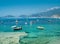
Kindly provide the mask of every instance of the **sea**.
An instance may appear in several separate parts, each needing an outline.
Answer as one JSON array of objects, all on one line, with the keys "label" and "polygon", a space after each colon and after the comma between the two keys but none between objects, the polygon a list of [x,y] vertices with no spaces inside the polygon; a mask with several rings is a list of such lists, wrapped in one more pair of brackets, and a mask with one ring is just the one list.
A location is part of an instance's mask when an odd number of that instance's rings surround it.
[{"label": "sea", "polygon": [[[0,18],[0,44],[60,44],[60,18]],[[18,27],[21,26],[22,28],[22,30],[15,30],[11,27],[16,25],[16,19],[18,21],[17,25]],[[37,28],[40,27],[39,26],[44,28],[42,29]],[[21,32],[22,34],[22,31],[24,36],[22,36]],[[21,34],[20,36],[17,35]]]}]

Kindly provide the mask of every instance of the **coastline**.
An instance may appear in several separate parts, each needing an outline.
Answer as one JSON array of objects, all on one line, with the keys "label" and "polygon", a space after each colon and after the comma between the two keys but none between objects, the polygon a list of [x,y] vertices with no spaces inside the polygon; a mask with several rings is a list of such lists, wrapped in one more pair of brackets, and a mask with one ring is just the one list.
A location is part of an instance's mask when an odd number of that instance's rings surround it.
[{"label": "coastline", "polygon": [[3,44],[19,44],[20,37],[23,37],[27,35],[25,32],[0,32],[0,43]]}]

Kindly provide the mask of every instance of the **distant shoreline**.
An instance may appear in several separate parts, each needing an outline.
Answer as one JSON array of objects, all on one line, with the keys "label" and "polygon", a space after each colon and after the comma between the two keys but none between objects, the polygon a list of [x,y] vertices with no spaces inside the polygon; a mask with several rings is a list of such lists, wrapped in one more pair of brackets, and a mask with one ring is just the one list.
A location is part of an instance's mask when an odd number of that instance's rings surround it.
[{"label": "distant shoreline", "polygon": [[[54,17],[0,17],[1,18],[56,18]],[[59,19],[60,19],[60,17],[56,17]]]}]

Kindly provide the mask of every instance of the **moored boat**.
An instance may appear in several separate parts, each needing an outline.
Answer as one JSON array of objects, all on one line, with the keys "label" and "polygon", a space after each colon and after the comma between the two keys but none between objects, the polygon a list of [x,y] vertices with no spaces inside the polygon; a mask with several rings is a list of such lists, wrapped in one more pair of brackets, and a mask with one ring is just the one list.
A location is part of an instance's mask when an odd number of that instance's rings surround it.
[{"label": "moored boat", "polygon": [[42,30],[44,30],[44,27],[40,26],[38,26],[37,29]]},{"label": "moored boat", "polygon": [[17,27],[15,28],[13,29],[15,30],[22,30],[22,27]]},{"label": "moored boat", "polygon": [[16,25],[15,25],[11,27],[15,30],[22,30],[22,26],[17,27],[19,26],[17,26],[18,22],[18,20],[16,20]]}]

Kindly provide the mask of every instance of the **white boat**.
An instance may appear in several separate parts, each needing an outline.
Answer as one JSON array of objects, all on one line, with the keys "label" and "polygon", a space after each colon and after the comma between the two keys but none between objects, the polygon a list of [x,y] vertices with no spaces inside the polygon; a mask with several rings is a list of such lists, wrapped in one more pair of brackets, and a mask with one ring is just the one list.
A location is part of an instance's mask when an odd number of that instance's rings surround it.
[{"label": "white boat", "polygon": [[22,30],[22,26],[17,27],[19,26],[17,26],[18,22],[18,20],[16,20],[16,25],[15,25],[11,27],[15,30]]},{"label": "white boat", "polygon": [[17,27],[15,28],[13,29],[15,30],[22,30],[22,27]]},{"label": "white boat", "polygon": [[17,27],[16,25],[11,27],[15,30],[22,30],[22,29],[21,25],[20,27]]},{"label": "white boat", "polygon": [[40,26],[38,26],[37,29],[44,30],[44,27]]}]

